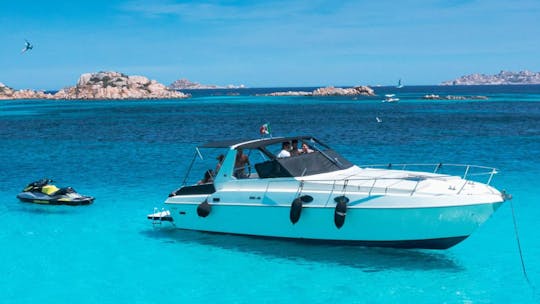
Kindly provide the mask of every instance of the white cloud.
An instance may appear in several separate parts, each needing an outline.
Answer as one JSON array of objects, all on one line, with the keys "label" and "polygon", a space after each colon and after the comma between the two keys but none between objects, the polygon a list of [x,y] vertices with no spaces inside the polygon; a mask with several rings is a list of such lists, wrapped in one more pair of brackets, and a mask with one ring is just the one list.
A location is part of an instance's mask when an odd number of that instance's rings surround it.
[{"label": "white cloud", "polygon": [[254,3],[250,2],[243,5],[227,5],[208,2],[195,2],[191,3],[170,1],[160,1],[162,2],[134,1],[127,2],[120,6],[120,10],[128,12],[138,13],[151,18],[166,16],[177,16],[185,20],[193,21],[224,20],[236,20],[240,21],[245,20],[272,19],[289,18],[297,16],[308,16],[314,12],[313,8],[319,6],[318,1],[306,2],[302,1],[298,2],[284,1],[269,1],[262,3]]}]

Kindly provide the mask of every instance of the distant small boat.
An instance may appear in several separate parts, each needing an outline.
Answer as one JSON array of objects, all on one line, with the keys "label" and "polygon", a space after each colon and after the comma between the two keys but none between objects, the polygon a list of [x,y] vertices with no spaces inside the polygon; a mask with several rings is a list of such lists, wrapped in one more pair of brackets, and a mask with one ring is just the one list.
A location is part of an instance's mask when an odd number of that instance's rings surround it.
[{"label": "distant small boat", "polygon": [[403,85],[401,80],[400,78],[396,87],[397,88],[403,88]]},{"label": "distant small boat", "polygon": [[395,94],[387,94],[386,93],[385,98],[382,102],[394,103],[399,101],[399,98],[395,97]]}]

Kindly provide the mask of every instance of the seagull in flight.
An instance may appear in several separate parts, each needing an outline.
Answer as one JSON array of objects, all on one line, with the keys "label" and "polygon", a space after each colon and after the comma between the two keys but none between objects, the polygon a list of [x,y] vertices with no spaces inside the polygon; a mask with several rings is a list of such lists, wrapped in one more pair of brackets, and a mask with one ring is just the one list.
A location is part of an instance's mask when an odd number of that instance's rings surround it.
[{"label": "seagull in flight", "polygon": [[22,49],[21,54],[33,49],[33,45],[27,40],[25,38],[25,47]]},{"label": "seagull in flight", "polygon": [[376,117],[376,119],[377,123],[381,123],[382,121],[382,119],[378,117]]}]

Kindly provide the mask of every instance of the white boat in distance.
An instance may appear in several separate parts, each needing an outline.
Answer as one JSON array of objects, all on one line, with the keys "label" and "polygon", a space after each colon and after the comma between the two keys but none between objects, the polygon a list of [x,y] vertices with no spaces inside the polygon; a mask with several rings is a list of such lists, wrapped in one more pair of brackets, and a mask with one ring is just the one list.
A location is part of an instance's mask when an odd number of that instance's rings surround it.
[{"label": "white boat in distance", "polygon": [[399,101],[399,98],[395,97],[395,94],[385,94],[385,100],[384,98],[383,102],[394,103]]},{"label": "white boat in distance", "polygon": [[[465,165],[429,164],[430,172],[408,170],[409,166],[417,167],[421,165],[387,165],[360,166],[354,165],[322,142],[311,136],[299,136],[246,140],[238,140],[211,142],[198,147],[188,171],[192,169],[197,158],[202,158],[201,151],[205,149],[226,149],[225,158],[212,182],[186,185],[187,175],[183,186],[169,195],[165,203],[168,210],[148,215],[153,220],[170,220],[177,228],[209,232],[302,240],[367,246],[413,248],[446,249],[464,240],[496,211],[509,196],[488,185],[497,171],[493,168]],[[276,157],[283,143],[295,141],[307,145],[306,153],[283,158]],[[250,163],[241,168],[234,168],[240,153],[249,156]],[[463,170],[461,176],[441,173],[455,168]],[[483,183],[468,179],[480,176],[485,177],[487,181]]]}]

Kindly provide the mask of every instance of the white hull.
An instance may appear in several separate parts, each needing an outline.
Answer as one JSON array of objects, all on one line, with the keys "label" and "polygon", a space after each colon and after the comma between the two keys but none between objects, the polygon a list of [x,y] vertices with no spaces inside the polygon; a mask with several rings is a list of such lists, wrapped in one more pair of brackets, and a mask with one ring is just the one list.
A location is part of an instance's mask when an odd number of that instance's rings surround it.
[{"label": "white hull", "polygon": [[[200,217],[197,213],[197,205],[185,204],[170,206],[170,210],[176,227],[183,229],[258,236],[301,239],[349,243],[384,246],[385,241],[389,246],[410,247],[420,247],[444,249],[450,247],[469,236],[473,231],[490,217],[501,203],[496,204],[483,204],[464,207],[455,207],[399,209],[349,208],[346,216],[345,223],[339,230],[334,223],[334,208],[304,207],[299,220],[296,224],[292,224],[289,218],[290,206],[272,206],[268,207],[232,205],[225,206],[214,204],[210,214],[206,217]],[[424,246],[418,245],[425,242]]]},{"label": "white hull", "polygon": [[[279,159],[265,149],[272,144],[285,142],[283,138],[248,141],[240,144],[218,143],[207,144],[207,147],[231,147],[212,183],[180,187],[166,201],[173,223],[177,228],[210,232],[326,242],[348,243],[371,246],[444,249],[453,246],[466,238],[487,220],[508,197],[489,185],[496,170],[492,168],[464,165],[441,164],[429,165],[430,172],[405,170],[409,165],[387,164],[384,170],[375,166],[363,168],[353,165],[330,149]],[[256,164],[250,175],[236,178],[234,172],[237,155],[236,147],[252,148],[273,158]],[[477,176],[482,174],[490,176],[486,184],[468,180],[466,176]],[[459,175],[442,174],[437,172],[448,172],[457,167],[464,169],[464,173]],[[315,139],[308,137],[297,137],[307,143],[318,143]],[[163,216],[158,214],[148,216],[154,220],[161,220]]]}]

